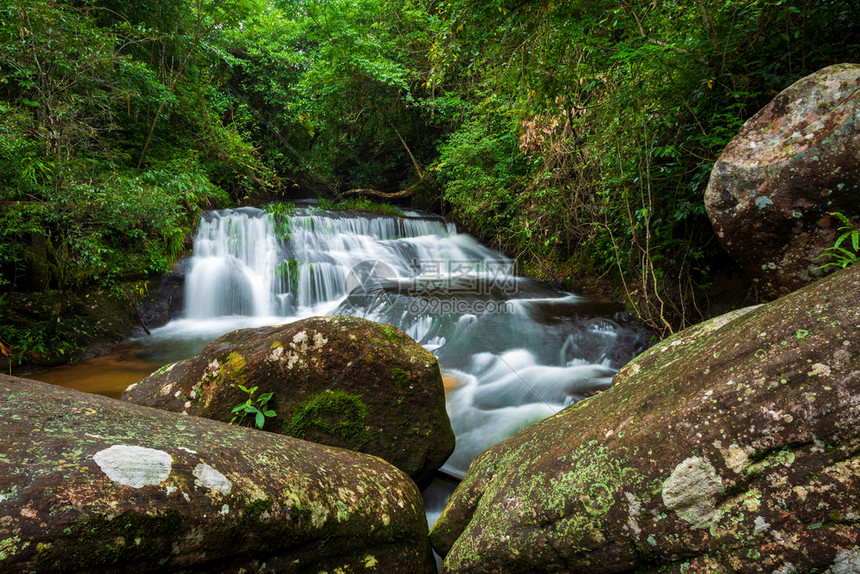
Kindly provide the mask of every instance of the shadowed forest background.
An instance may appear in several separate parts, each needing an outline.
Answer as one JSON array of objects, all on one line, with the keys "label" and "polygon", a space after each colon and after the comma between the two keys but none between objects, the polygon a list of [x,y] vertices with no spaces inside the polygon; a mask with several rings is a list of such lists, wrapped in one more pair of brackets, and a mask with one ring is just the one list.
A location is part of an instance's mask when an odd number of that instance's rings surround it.
[{"label": "shadowed forest background", "polygon": [[860,23],[854,2],[834,0],[675,1],[341,0],[263,2],[254,0],[104,0],[98,1],[0,0],[0,351],[14,363],[73,354],[97,330],[86,300],[98,293],[122,303],[143,295],[146,280],[168,271],[185,251],[201,210],[314,196],[337,200],[355,188],[388,193],[406,191],[412,206],[451,215],[466,231],[517,260],[521,271],[575,289],[603,289],[625,297],[637,317],[664,335],[717,312],[712,299],[739,303],[757,295],[727,278],[738,274],[716,241],[701,201],[714,160],[744,122],[790,83],[824,66],[860,60]]}]

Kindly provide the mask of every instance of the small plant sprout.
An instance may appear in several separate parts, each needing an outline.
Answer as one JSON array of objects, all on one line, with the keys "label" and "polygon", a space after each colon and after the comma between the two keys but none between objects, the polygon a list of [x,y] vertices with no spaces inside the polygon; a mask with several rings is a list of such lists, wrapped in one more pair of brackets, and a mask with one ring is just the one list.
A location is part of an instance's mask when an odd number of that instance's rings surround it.
[{"label": "small plant sprout", "polygon": [[[844,268],[860,260],[860,227],[858,227],[847,217],[843,214],[838,212],[832,212],[828,214],[835,216],[843,223],[837,230],[842,233],[836,240],[834,244],[817,257],[832,256],[834,260],[819,267],[819,269],[833,266]],[[851,250],[843,246],[843,243],[852,248]]]},{"label": "small plant sprout", "polygon": [[270,392],[262,394],[255,399],[252,397],[259,387],[255,386],[249,389],[242,385],[238,385],[241,390],[249,394],[246,401],[233,407],[232,412],[234,416],[231,420],[230,424],[235,424],[242,425],[247,415],[254,415],[254,421],[257,428],[262,429],[265,423],[266,417],[276,417],[276,412],[268,408],[268,403],[274,394]]}]

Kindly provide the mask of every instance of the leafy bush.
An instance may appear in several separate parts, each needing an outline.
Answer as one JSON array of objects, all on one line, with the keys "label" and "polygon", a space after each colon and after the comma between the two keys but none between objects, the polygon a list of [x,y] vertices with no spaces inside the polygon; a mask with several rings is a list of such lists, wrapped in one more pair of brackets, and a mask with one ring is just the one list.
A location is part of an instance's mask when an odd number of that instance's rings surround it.
[{"label": "leafy bush", "polygon": [[482,114],[477,114],[440,146],[440,157],[437,166],[439,182],[444,186],[446,200],[456,206],[456,214],[477,235],[486,236],[504,229],[511,224],[522,200],[520,195],[526,184],[524,158],[518,155],[516,125],[503,108],[497,108]]},{"label": "leafy bush", "polygon": [[[707,291],[716,265],[725,265],[704,210],[703,197],[713,162],[744,121],[795,80],[828,64],[851,60],[860,48],[860,31],[850,1],[819,3],[803,0],[667,2],[486,2],[453,0],[438,8],[445,21],[432,49],[434,90],[473,102],[467,120],[441,144],[438,168],[446,197],[470,230],[490,237],[533,272],[558,281],[588,271],[621,286],[640,317],[665,334],[695,322],[707,314]],[[509,122],[499,126],[500,109]]]},{"label": "leafy bush", "polygon": [[[830,257],[834,259],[818,268],[824,268],[832,266],[841,268],[845,268],[850,265],[857,263],[860,258],[860,227],[843,214],[838,212],[829,213],[839,219],[842,223],[838,230],[841,234],[837,238],[833,246],[830,247],[818,257]],[[843,247],[843,242],[848,247]]]}]

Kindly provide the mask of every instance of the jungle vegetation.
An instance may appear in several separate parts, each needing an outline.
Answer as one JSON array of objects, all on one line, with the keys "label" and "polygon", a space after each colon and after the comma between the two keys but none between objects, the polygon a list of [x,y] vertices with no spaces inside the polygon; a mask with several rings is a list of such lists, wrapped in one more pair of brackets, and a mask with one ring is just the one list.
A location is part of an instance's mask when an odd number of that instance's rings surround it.
[{"label": "jungle vegetation", "polygon": [[[410,196],[413,205],[447,213],[469,232],[515,258],[525,272],[569,286],[593,276],[625,296],[640,318],[665,335],[709,314],[707,295],[716,272],[729,266],[714,238],[701,201],[712,163],[745,120],[793,81],[829,64],[860,59],[860,28],[855,4],[847,0],[532,0],[26,0],[0,0],[0,311],[0,351],[22,360],[68,348],[78,329],[63,298],[99,290],[126,292],[123,286],[166,271],[184,251],[200,210],[315,195],[333,201],[356,189]],[[40,316],[23,319],[15,309],[31,294],[56,293]]]}]

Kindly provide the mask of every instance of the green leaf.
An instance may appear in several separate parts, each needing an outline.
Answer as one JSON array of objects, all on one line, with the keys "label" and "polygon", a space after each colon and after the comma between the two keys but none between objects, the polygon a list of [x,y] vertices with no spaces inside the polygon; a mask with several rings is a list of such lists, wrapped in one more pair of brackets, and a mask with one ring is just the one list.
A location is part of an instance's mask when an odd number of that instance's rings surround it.
[{"label": "green leaf", "polygon": [[849,218],[840,212],[833,212],[832,214],[842,221],[845,226],[850,228],[853,227],[853,226]]},{"label": "green leaf", "polygon": [[264,425],[265,421],[265,417],[264,417],[263,413],[259,412],[256,415],[256,424],[258,428],[262,429]]},{"label": "green leaf", "polygon": [[840,236],[835,242],[833,247],[838,248],[841,244],[844,241],[852,235],[852,231],[848,231]]}]

